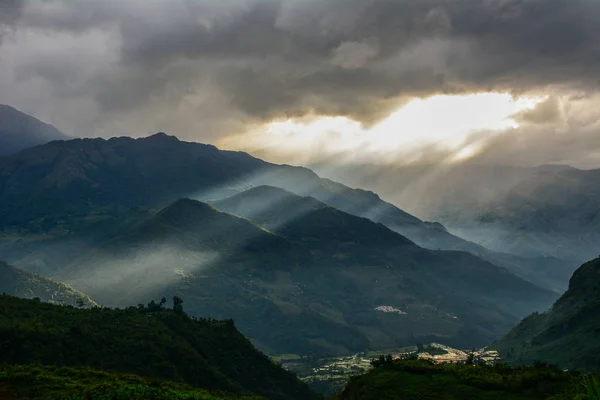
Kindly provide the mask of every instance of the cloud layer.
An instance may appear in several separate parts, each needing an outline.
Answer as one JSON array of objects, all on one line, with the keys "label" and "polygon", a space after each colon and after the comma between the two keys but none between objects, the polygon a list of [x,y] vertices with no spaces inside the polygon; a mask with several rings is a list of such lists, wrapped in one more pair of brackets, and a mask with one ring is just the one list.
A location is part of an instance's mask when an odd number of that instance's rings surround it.
[{"label": "cloud layer", "polygon": [[[583,116],[600,85],[600,2],[593,0],[365,0],[330,1],[324,0],[241,0],[233,2],[206,0],[105,0],[101,1],[67,0],[28,1],[5,0],[0,7],[0,100],[39,116],[71,134],[86,136],[143,135],[162,129],[191,140],[213,141],[274,119],[318,115],[347,116],[368,126],[384,118],[410,97],[447,93],[465,93],[497,90],[515,93],[553,94],[544,104],[516,118],[532,130],[554,131],[565,125],[565,107],[587,106],[568,115],[581,114],[574,129],[589,131],[596,116]],[[495,140],[512,140],[510,135]],[[530,137],[541,138],[541,132]]]}]

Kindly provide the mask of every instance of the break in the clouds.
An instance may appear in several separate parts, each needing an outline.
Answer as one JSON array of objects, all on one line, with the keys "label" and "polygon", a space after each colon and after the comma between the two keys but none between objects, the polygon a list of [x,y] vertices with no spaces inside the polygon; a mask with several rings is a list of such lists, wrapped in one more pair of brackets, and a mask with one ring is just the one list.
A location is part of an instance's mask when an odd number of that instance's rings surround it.
[{"label": "break in the clouds", "polygon": [[[367,131],[413,97],[495,91],[548,99],[513,117],[520,128],[476,146],[485,154],[507,148],[510,141],[543,140],[544,135],[571,134],[580,141],[597,140],[595,96],[600,86],[600,2],[593,0],[237,0],[226,1],[192,0],[4,0],[0,5],[0,102],[10,104],[54,124],[70,134],[85,136],[144,135],[161,129],[187,139],[216,142],[257,129],[273,120],[323,115],[345,117],[362,124]],[[567,136],[549,142],[569,142]]]}]

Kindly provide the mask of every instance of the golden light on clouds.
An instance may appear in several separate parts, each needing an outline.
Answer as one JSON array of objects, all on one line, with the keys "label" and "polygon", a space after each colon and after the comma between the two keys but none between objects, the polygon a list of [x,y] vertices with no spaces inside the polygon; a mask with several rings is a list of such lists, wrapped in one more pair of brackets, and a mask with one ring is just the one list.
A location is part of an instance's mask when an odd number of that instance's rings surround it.
[{"label": "golden light on clouds", "polygon": [[349,118],[340,116],[327,116],[298,119],[278,120],[259,127],[243,135],[228,139],[219,145],[254,152],[275,161],[290,160],[297,162],[308,162],[330,156],[346,158],[384,159],[401,155],[409,161],[411,156],[426,148],[441,148],[455,152],[451,161],[463,160],[477,154],[477,145],[466,141],[473,133],[484,132],[489,136],[519,126],[515,116],[523,111],[530,110],[543,101],[544,97],[514,97],[507,93],[495,93],[491,92],[465,95],[439,95],[410,101],[382,121],[366,129],[360,123]]}]

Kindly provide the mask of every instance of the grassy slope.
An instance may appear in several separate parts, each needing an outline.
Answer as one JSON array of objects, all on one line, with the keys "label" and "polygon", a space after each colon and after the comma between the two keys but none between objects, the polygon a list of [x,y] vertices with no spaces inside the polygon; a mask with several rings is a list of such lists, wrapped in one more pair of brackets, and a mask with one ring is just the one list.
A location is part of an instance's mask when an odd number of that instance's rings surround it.
[{"label": "grassy slope", "polygon": [[30,273],[19,269],[0,261],[0,293],[3,293],[14,296],[28,298],[38,298],[42,301],[46,301],[71,305],[76,305],[79,300],[86,306],[93,306],[97,304],[87,296],[65,284]]},{"label": "grassy slope", "polygon": [[85,310],[4,296],[0,296],[0,353],[4,362],[11,364],[22,364],[39,363],[66,366],[88,366],[105,370],[136,373],[145,376],[172,380],[211,390],[223,390],[235,393],[256,393],[275,400],[308,399],[315,398],[314,394],[292,374],[275,365],[268,357],[258,351],[235,328],[232,321],[215,321],[191,319],[184,314],[176,313],[170,310],[151,311],[134,308],[123,310],[96,308]]},{"label": "grassy slope", "polygon": [[395,361],[390,365],[375,369],[366,374],[352,378],[345,389],[336,396],[336,400],[436,400],[441,399],[450,400],[477,399],[496,400],[514,400],[571,399],[580,389],[577,384],[577,376],[562,372],[550,367],[528,368],[512,368],[500,365],[492,366],[453,364],[442,364],[436,365],[420,360],[406,360],[404,361]]},{"label": "grassy slope", "polygon": [[575,272],[570,282],[569,289],[553,306],[548,312],[541,314],[534,314],[526,318],[502,339],[493,345],[507,361],[514,363],[531,363],[536,360],[554,363],[565,368],[578,368],[586,370],[600,370],[600,310],[600,257],[583,265]]},{"label": "grassy slope", "polygon": [[2,365],[0,369],[0,398],[10,400],[85,400],[89,399],[100,400],[219,400],[264,400],[266,398],[252,395],[240,395],[223,392],[210,392],[203,389],[194,388],[186,384],[141,377],[136,375],[101,371],[88,367],[65,367],[34,365]]}]

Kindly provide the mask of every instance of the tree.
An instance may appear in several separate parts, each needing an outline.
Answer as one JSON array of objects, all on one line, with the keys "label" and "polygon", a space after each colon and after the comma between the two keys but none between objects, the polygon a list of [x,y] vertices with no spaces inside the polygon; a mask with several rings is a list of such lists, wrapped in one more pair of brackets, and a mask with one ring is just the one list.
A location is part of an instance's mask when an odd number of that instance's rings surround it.
[{"label": "tree", "polygon": [[160,301],[159,305],[162,309],[166,303],[166,301],[167,301],[165,297],[163,297]]},{"label": "tree", "polygon": [[83,308],[85,306],[85,302],[84,302],[83,298],[78,298],[76,302],[77,306],[81,308]]},{"label": "tree", "polygon": [[150,303],[148,303],[148,310],[152,312],[155,311],[159,311],[161,307],[160,304],[157,303],[153,300],[152,299]]},{"label": "tree", "polygon": [[183,313],[183,301],[180,297],[176,296],[174,296],[173,299],[173,311],[179,313]]},{"label": "tree", "polygon": [[473,349],[471,351],[467,353],[467,358],[465,362],[468,365],[473,365],[477,363],[479,361],[477,357],[476,359],[476,351],[477,350]]}]

